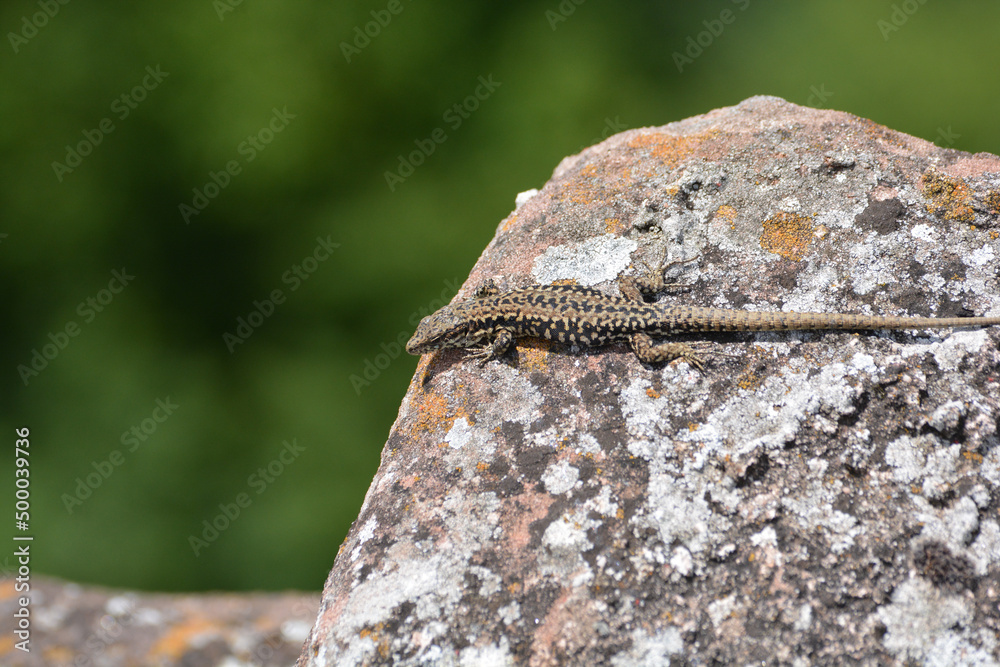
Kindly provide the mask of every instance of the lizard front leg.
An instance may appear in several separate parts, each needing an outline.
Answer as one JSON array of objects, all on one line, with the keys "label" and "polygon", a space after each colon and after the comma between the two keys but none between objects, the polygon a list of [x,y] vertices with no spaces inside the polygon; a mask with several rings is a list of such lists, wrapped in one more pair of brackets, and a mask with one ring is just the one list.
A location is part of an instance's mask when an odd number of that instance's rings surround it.
[{"label": "lizard front leg", "polygon": [[500,293],[499,289],[496,285],[493,279],[487,279],[476,289],[472,298],[475,299],[480,299],[491,296],[494,296]]},{"label": "lizard front leg", "polygon": [[512,345],[515,338],[513,334],[509,329],[504,328],[500,328],[495,330],[491,340],[488,339],[482,346],[474,348],[469,357],[475,359],[481,359],[481,365],[504,354]]},{"label": "lizard front leg", "polygon": [[650,336],[644,333],[634,333],[631,338],[631,346],[638,359],[649,364],[668,362],[678,358],[682,359],[704,373],[703,360],[696,355],[694,348],[686,344],[680,343],[665,343],[655,344]]}]

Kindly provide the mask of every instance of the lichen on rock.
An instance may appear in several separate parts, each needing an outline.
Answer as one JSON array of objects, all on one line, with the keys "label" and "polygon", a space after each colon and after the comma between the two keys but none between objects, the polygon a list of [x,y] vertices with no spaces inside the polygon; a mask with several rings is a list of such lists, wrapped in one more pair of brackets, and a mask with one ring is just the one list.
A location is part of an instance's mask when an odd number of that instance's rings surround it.
[{"label": "lichen on rock", "polygon": [[[707,336],[710,362],[703,375],[682,361],[654,368],[640,363],[625,344],[586,350],[524,341],[504,357],[481,365],[456,349],[425,355],[403,401],[371,489],[327,582],[320,613],[299,665],[652,664],[890,664],[902,662],[997,664],[1000,657],[1000,329],[850,333],[785,332]],[[803,108],[769,96],[661,127],[626,131],[561,162],[550,181],[502,222],[457,298],[467,298],[488,278],[504,289],[565,280],[614,292],[614,278],[678,259],[668,278],[690,288],[659,299],[724,308],[934,316],[1000,313],[999,157],[946,150],[845,113]]]}]

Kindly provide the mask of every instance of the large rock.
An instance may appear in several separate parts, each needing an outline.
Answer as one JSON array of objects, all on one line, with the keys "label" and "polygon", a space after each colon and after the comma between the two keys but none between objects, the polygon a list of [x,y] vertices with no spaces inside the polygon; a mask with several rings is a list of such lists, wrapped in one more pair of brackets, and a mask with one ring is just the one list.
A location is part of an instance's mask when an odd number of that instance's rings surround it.
[{"label": "large rock", "polygon": [[[37,575],[15,579],[14,574],[0,583],[0,665],[7,667],[109,667],[162,666],[205,667],[212,665],[270,667],[283,667],[295,660],[319,604],[319,595],[302,593],[224,593],[168,594],[109,589],[67,582]],[[28,641],[14,632],[23,623],[27,623]],[[30,594],[30,606],[21,605],[21,598]]]},{"label": "large rock", "polygon": [[[522,340],[514,353],[482,366],[456,349],[424,356],[403,402],[370,491],[327,582],[318,619],[299,665],[420,664],[464,665],[853,664],[996,664],[1000,653],[1000,328],[935,332],[734,334],[702,337],[714,352],[703,375],[684,362],[645,367],[624,344],[590,351]],[[698,258],[671,271],[690,291],[660,299],[728,308],[938,316],[1000,313],[1000,157],[945,149],[845,113],[802,108],[775,98],[760,97],[683,122],[622,133],[561,162],[550,182],[503,221],[457,298],[467,298],[487,278],[503,289],[564,280],[615,292],[614,279],[666,260]]]}]

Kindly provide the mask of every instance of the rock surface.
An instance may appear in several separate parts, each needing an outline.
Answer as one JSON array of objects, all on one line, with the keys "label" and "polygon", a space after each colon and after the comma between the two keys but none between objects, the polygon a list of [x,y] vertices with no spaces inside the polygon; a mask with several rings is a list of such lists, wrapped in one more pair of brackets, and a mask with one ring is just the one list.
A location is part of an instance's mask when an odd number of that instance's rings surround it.
[{"label": "rock surface", "polygon": [[115,590],[79,585],[35,575],[31,577],[30,640],[27,653],[16,648],[13,623],[19,596],[13,576],[0,584],[0,665],[30,667],[116,667],[182,665],[187,667],[230,666],[284,667],[293,663],[318,609],[319,595],[300,593],[200,594],[157,594]]},{"label": "rock surface", "polygon": [[[641,364],[624,344],[591,351],[523,340],[512,354],[481,367],[456,349],[424,356],[402,404],[365,502],[327,581],[317,621],[299,659],[299,665],[395,665],[938,664],[997,665],[1000,650],[1000,327],[936,332],[735,334],[703,337],[716,353],[703,375],[681,361],[655,368]],[[673,268],[669,279],[691,285],[686,293],[657,298],[727,308],[937,316],[1000,313],[1000,157],[944,149],[845,113],[807,109],[775,98],[761,97],[663,127],[626,131],[563,161],[540,192],[519,197],[519,207],[502,223],[457,298],[467,298],[487,278],[503,289],[564,280],[615,292],[614,278],[663,261],[698,258]]]}]

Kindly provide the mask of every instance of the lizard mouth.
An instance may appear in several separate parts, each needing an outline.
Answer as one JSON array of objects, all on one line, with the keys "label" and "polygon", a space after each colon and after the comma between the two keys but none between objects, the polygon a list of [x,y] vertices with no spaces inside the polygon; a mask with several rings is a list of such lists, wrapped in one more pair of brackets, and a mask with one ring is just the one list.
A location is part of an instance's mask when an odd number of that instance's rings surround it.
[{"label": "lizard mouth", "polygon": [[434,347],[433,340],[421,335],[419,328],[418,329],[406,344],[405,347],[406,351],[410,354],[417,355],[431,351]]}]

